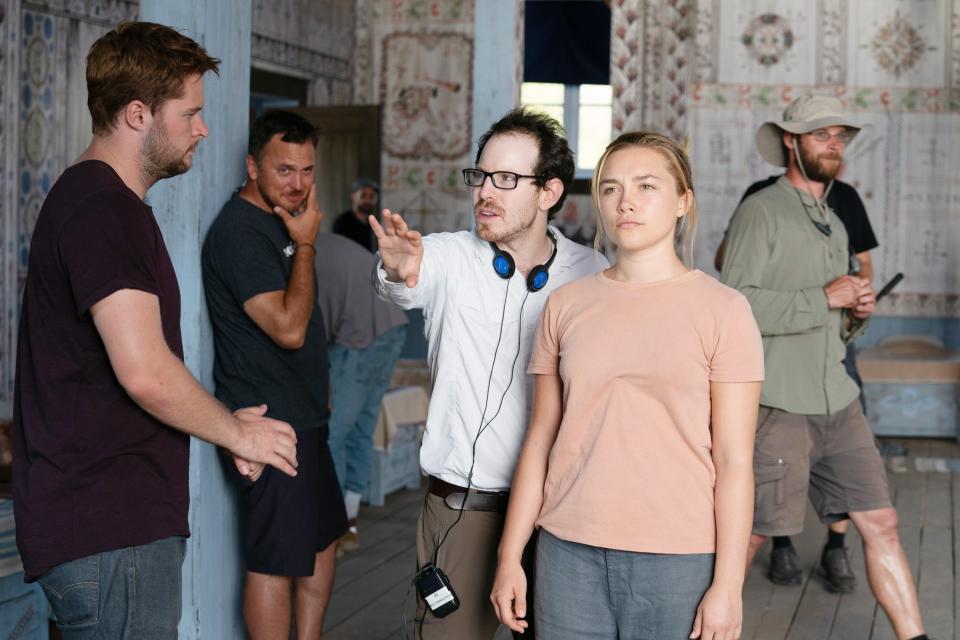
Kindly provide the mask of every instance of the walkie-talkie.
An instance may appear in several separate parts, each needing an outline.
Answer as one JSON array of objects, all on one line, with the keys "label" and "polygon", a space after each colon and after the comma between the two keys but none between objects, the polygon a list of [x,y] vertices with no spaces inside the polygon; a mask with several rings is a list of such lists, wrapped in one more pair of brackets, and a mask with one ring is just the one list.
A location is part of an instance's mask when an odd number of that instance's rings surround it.
[{"label": "walkie-talkie", "polygon": [[459,608],[460,602],[447,576],[432,563],[427,563],[418,573],[415,584],[418,593],[428,606],[435,617],[443,618]]},{"label": "walkie-talkie", "polygon": [[878,302],[885,296],[891,292],[903,278],[904,276],[903,272],[899,272],[890,279],[876,295],[876,302]]}]

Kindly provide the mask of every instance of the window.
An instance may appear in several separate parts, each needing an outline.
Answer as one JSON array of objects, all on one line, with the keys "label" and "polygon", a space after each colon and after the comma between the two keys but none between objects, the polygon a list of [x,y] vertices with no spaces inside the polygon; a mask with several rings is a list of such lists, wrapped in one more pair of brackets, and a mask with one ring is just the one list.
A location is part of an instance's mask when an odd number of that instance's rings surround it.
[{"label": "window", "polygon": [[306,105],[308,90],[308,81],[304,79],[266,71],[256,68],[251,68],[250,77],[250,117],[251,121],[272,109],[287,109],[300,107]]},{"label": "window", "polygon": [[524,82],[521,86],[521,104],[535,108],[551,116],[563,124],[564,118],[565,85],[556,83],[542,83]]},{"label": "window", "polygon": [[563,124],[571,147],[575,154],[577,179],[589,179],[601,154],[611,139],[612,125],[612,90],[610,85],[583,84],[579,85],[566,85],[555,83],[538,83],[524,82],[521,87],[521,104],[537,109],[555,118]]}]

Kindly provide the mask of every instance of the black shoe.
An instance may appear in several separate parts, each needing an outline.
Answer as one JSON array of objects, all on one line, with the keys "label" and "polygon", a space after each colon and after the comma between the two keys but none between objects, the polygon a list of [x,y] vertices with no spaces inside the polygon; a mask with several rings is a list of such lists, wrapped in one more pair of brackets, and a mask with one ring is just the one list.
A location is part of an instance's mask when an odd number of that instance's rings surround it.
[{"label": "black shoe", "polygon": [[825,580],[827,589],[834,593],[850,593],[855,589],[856,579],[850,567],[849,560],[845,548],[831,549],[825,548],[822,553],[819,574]]},{"label": "black shoe", "polygon": [[799,566],[799,559],[795,549],[791,546],[772,550],[770,562],[769,579],[775,584],[787,586],[800,585],[802,582],[803,573]]}]

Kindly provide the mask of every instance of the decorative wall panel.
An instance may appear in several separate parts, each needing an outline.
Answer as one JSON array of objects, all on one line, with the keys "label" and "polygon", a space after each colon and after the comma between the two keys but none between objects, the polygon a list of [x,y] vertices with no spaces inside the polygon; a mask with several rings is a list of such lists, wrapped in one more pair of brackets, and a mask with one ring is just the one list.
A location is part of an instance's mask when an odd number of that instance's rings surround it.
[{"label": "decorative wall panel", "polygon": [[19,61],[20,5],[18,0],[11,0],[0,4],[0,92],[0,181],[0,419],[12,416],[13,374],[13,363],[16,351],[15,334],[18,317],[18,285],[19,239],[17,219],[17,166],[19,130]]},{"label": "decorative wall panel", "polygon": [[473,212],[459,170],[471,164],[470,149],[475,134],[471,126],[474,25],[474,0],[453,0],[426,2],[415,0],[359,0],[356,4],[356,54],[354,58],[354,95],[357,102],[383,104],[382,205],[404,214],[411,226],[425,233],[470,227]]},{"label": "decorative wall panel", "polygon": [[0,358],[0,418],[11,416],[19,301],[26,273],[30,238],[44,198],[59,175],[90,141],[90,120],[85,108],[76,109],[72,106],[86,104],[85,57],[91,43],[109,28],[123,20],[136,19],[138,3],[124,0],[35,0],[25,1],[9,0],[1,6],[0,32],[4,38],[0,51],[0,152],[4,158],[0,176]]},{"label": "decorative wall panel", "polygon": [[955,186],[960,183],[960,4],[955,0],[744,0],[738,2],[666,0],[619,0],[612,4],[611,74],[614,94],[614,133],[646,126],[689,140],[694,163],[700,219],[696,256],[699,267],[712,272],[712,257],[743,191],[754,181],[783,170],[763,163],[755,149],[755,132],[764,121],[779,119],[785,105],[805,91],[835,94],[856,117],[873,125],[848,149],[845,179],[856,187],[864,201],[881,245],[872,253],[879,284],[901,270],[907,275],[902,285],[880,305],[881,314],[960,317],[960,197]]},{"label": "decorative wall panel", "polygon": [[719,64],[718,82],[725,84],[813,84],[816,80],[816,65],[809,63],[816,59],[817,42],[816,33],[816,0],[793,1],[781,0],[759,11],[750,3],[727,4],[719,14],[717,49]]},{"label": "decorative wall panel", "polygon": [[383,40],[380,81],[380,101],[384,106],[383,136],[385,153],[399,159],[437,158],[446,160],[459,158],[470,151],[470,130],[462,125],[471,118],[472,39],[463,33],[429,33],[395,32]]}]

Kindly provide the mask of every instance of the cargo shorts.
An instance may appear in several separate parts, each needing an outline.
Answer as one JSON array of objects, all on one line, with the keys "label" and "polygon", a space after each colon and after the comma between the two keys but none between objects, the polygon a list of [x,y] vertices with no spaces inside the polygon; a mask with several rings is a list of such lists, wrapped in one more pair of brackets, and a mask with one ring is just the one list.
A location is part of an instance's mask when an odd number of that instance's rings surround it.
[{"label": "cargo shorts", "polygon": [[848,513],[873,510],[892,506],[883,461],[878,449],[876,440],[863,414],[859,399],[844,408],[830,415],[813,415],[793,414],[767,406],[760,406],[754,453],[755,501],[753,533],[766,536],[788,536],[800,533],[803,528],[806,500],[808,496],[822,523],[828,523],[846,519]]}]

